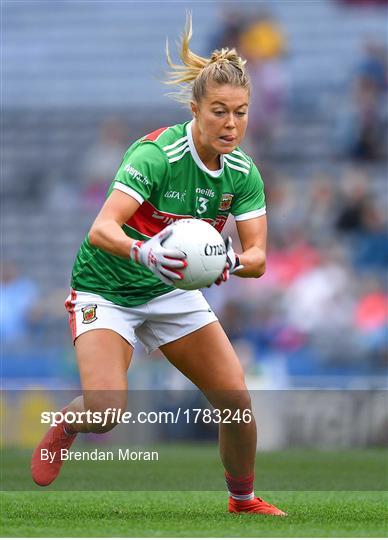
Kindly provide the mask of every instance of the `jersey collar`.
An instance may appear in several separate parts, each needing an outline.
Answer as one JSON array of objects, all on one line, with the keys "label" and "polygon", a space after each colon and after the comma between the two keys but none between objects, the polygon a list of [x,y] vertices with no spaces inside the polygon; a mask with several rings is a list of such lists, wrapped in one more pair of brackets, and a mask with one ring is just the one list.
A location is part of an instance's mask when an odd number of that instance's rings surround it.
[{"label": "jersey collar", "polygon": [[186,129],[190,151],[195,163],[198,167],[209,175],[213,177],[218,177],[223,173],[224,165],[224,161],[222,153],[220,157],[221,168],[217,170],[209,170],[201,160],[195,147],[192,134],[192,126],[193,120],[187,124]]}]

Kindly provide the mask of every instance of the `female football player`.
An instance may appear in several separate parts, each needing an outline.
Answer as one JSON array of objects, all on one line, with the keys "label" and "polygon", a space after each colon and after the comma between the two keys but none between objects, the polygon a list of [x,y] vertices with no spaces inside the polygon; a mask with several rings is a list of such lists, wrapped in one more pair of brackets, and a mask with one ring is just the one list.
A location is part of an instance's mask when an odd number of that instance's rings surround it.
[{"label": "female football player", "polygon": [[[190,16],[183,34],[180,53],[183,65],[173,64],[167,49],[167,58],[171,69],[169,83],[179,85],[178,99],[189,101],[193,118],[186,123],[158,129],[135,142],[127,151],[105,201],[77,255],[72,274],[72,291],[66,303],[79,368],[83,393],[63,410],[69,412],[99,412],[126,407],[127,373],[136,340],[140,339],[149,352],[159,348],[170,362],[195,384],[217,409],[236,411],[251,410],[251,403],[240,362],[216,317],[199,291],[184,291],[174,288],[174,281],[182,278],[181,270],[187,265],[184,252],[163,247],[167,236],[165,226],[175,220],[190,217],[207,220],[221,232],[230,212],[234,216],[242,248],[240,255],[235,253],[230,239],[226,239],[227,265],[216,284],[227,280],[231,274],[243,278],[259,278],[265,270],[266,228],[265,203],[262,178],[252,160],[239,148],[247,127],[250,85],[245,63],[234,49],[215,50],[209,59],[198,56],[189,49],[192,30]],[[256,426],[253,418],[247,422],[221,423],[219,433],[220,454],[225,470],[230,512],[285,515],[281,510],[254,496],[254,466],[256,450]],[[61,423],[50,429],[32,456],[32,477],[38,485],[49,485],[57,476],[61,466],[60,450],[71,446],[78,432],[102,432],[114,428],[114,420],[103,427],[86,419],[81,423]],[[42,449],[56,453],[52,463],[41,459]]]}]

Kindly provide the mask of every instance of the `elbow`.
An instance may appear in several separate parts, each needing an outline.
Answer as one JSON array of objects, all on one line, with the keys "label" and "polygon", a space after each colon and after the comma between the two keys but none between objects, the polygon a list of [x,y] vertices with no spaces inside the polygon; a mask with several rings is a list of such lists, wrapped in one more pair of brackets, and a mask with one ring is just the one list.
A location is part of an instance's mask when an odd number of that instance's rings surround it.
[{"label": "elbow", "polygon": [[97,232],[95,227],[93,226],[92,226],[88,234],[88,237],[90,245],[94,247],[98,247],[98,232]]},{"label": "elbow", "polygon": [[259,278],[263,276],[266,270],[266,262],[265,260],[261,262],[256,266],[255,271],[253,277],[255,278]]}]

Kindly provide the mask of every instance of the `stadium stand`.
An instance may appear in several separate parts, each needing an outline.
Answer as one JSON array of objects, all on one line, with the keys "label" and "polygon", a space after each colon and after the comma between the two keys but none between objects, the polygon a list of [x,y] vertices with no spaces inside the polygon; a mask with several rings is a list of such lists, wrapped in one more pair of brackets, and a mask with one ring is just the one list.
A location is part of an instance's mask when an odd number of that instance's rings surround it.
[{"label": "stadium stand", "polygon": [[[3,253],[5,258],[16,262],[23,273],[33,279],[47,296],[59,290],[65,297],[74,256],[96,213],[96,208],[84,203],[81,194],[83,156],[95,142],[97,133],[106,118],[116,116],[127,124],[128,143],[156,127],[186,119],[187,113],[165,97],[166,89],[161,82],[165,65],[163,45],[167,35],[173,44],[184,20],[184,8],[192,8],[195,28],[192,48],[202,54],[207,54],[217,19],[225,4],[194,2],[167,9],[163,3],[152,3],[153,18],[152,29],[144,15],[144,3],[79,2],[75,11],[72,2],[57,1],[54,9],[48,10],[46,1],[7,3],[3,16],[3,134],[2,141]],[[283,127],[274,144],[259,158],[258,165],[267,181],[274,175],[279,185],[292,184],[294,192],[306,195],[309,184],[317,173],[324,173],[336,184],[350,163],[346,156],[338,156],[334,134],[337,115],[349,100],[351,79],[368,35],[386,42],[386,21],[377,6],[360,9],[332,1],[314,0],[314,2],[272,2],[271,11],[285,31],[288,51],[283,63],[290,81],[290,96]],[[384,211],[382,196],[385,192],[386,170],[384,160],[362,164],[370,195]],[[321,345],[317,343],[315,351],[300,349],[297,356],[301,372],[318,375],[325,372],[324,366],[329,364],[316,353]],[[57,314],[49,332],[43,330],[39,335],[40,342],[63,343],[68,339]],[[249,18],[262,3],[238,3]],[[373,349],[354,363],[354,374],[359,370],[361,358],[366,358],[370,367],[373,363]],[[349,274],[356,279],[361,267],[350,255],[352,266]],[[283,346],[282,353],[290,353],[290,367],[297,354]],[[322,238],[335,234],[328,224],[322,232]],[[346,236],[343,243],[351,253],[353,239]],[[272,224],[281,231],[288,226],[281,222]],[[374,271],[380,280],[382,260]],[[254,341],[259,350],[263,343],[256,335]],[[219,308],[227,316],[230,305]],[[380,373],[381,360],[374,373]]]}]

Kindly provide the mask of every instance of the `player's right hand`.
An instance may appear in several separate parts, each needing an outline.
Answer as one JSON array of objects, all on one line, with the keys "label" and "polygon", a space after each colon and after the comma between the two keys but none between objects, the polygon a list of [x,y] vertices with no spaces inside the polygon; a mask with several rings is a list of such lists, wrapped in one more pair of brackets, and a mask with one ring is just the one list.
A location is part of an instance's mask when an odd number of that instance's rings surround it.
[{"label": "player's right hand", "polygon": [[145,266],[151,270],[161,281],[168,285],[174,285],[175,280],[183,279],[183,274],[177,269],[182,269],[187,267],[186,255],[183,251],[176,249],[168,249],[163,246],[164,242],[171,236],[172,230],[167,231],[162,231],[154,236],[149,241],[135,241],[132,246],[130,253],[130,258],[136,262]]}]

